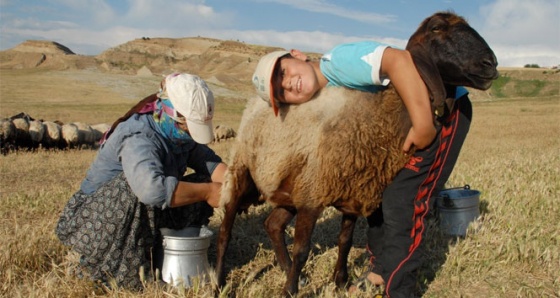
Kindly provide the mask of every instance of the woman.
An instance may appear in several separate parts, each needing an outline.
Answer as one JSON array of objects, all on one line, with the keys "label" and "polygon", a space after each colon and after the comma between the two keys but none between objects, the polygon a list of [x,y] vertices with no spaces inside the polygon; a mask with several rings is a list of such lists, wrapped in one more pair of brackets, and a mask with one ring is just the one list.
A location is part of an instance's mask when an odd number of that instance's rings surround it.
[{"label": "woman", "polygon": [[[227,167],[217,155],[206,145],[213,140],[212,121],[214,106],[213,94],[203,80],[194,75],[177,73],[168,76],[162,81],[160,91],[147,97],[114,123],[103,139],[98,153],[78,191],[72,196],[64,209],[57,225],[56,232],[60,240],[81,255],[79,268],[93,279],[106,283],[114,279],[117,285],[125,288],[136,289],[142,286],[140,276],[152,276],[160,261],[157,256],[161,251],[161,235],[158,228],[164,227],[176,229],[207,224],[214,208],[218,207],[221,185]],[[197,183],[183,180],[187,167],[194,169]]]}]

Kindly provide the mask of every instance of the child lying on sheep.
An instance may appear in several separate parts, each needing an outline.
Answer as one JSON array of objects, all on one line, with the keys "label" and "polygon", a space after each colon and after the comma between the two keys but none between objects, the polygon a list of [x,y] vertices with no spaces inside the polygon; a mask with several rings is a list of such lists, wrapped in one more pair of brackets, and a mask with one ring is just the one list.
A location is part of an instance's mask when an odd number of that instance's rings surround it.
[{"label": "child lying on sheep", "polygon": [[466,89],[460,87],[447,97],[457,97],[456,103],[448,118],[435,127],[427,87],[418,72],[408,51],[394,48],[377,42],[367,41],[340,45],[323,55],[320,61],[310,61],[305,54],[297,50],[272,52],[261,58],[253,76],[253,82],[260,97],[271,104],[276,116],[279,104],[300,104],[311,100],[322,87],[339,86],[371,92],[378,92],[391,82],[401,97],[411,117],[412,125],[402,148],[406,154],[414,145],[417,150],[411,157],[409,164],[402,169],[384,192],[382,206],[368,217],[368,251],[371,257],[367,272],[361,279],[377,285],[385,284],[386,294],[392,297],[408,297],[413,295],[416,282],[413,274],[422,263],[419,247],[424,238],[426,216],[433,207],[431,196],[435,196],[443,187],[452,171],[469,128],[472,111]]},{"label": "child lying on sheep", "polygon": [[427,89],[415,67],[409,52],[374,42],[360,42],[339,45],[323,56],[320,61],[309,61],[304,53],[298,50],[272,52],[262,57],[253,76],[253,81],[260,96],[271,103],[276,115],[279,103],[298,104],[308,101],[322,88],[326,86],[343,86],[364,91],[376,92],[384,89],[387,84],[392,83],[403,100],[410,114],[413,125],[404,143],[403,150],[407,153],[413,144],[418,148],[423,148],[430,144],[434,138],[436,131],[433,124],[430,103]]}]

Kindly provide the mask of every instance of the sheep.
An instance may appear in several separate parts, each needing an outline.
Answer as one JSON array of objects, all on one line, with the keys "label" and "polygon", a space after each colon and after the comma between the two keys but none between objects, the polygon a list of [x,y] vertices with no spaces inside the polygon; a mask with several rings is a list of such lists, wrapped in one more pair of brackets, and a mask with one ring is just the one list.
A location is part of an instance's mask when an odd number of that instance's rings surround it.
[{"label": "sheep", "polygon": [[64,145],[68,148],[75,148],[78,146],[79,142],[79,130],[77,126],[74,124],[71,123],[67,124],[63,124],[61,127],[62,138]]},{"label": "sheep", "polygon": [[42,142],[45,132],[45,128],[42,121],[37,120],[33,120],[29,122],[29,134],[31,142],[31,148],[35,149],[39,147]]},{"label": "sheep", "polygon": [[27,122],[29,122],[35,119],[28,114],[24,112],[21,112],[17,114],[10,117],[11,121],[12,120],[20,118],[27,120]]},{"label": "sheep", "polygon": [[[338,243],[339,252],[333,275],[336,287],[344,287],[348,281],[347,258],[351,247],[354,228],[358,216],[368,216],[379,206],[383,190],[409,159],[402,153],[402,145],[411,123],[403,103],[393,87],[389,86],[387,90],[375,94],[335,87],[325,88],[312,100],[304,104],[282,106],[278,118],[274,116],[267,104],[258,99],[251,100],[244,112],[222,188],[221,205],[224,209],[224,216],[218,235],[216,273],[218,289],[225,285],[224,259],[236,214],[245,210],[252,204],[268,202],[274,207],[264,223],[280,266],[288,275],[282,292],[286,296],[294,296],[298,290],[298,280],[310,250],[310,238],[317,220],[324,208],[332,205],[343,214]],[[446,87],[462,85],[487,90],[498,75],[495,55],[483,38],[460,17],[450,12],[441,12],[428,17],[411,37],[407,46],[433,100],[433,109],[441,114],[446,108]],[[290,260],[284,237],[284,229],[297,214],[292,255]]]},{"label": "sheep", "polygon": [[219,142],[223,140],[226,140],[230,138],[235,138],[236,134],[233,128],[227,126],[221,125],[217,125],[214,130],[214,140],[215,142]]},{"label": "sheep", "polygon": [[61,148],[62,136],[62,130],[61,126],[57,123],[52,121],[44,121],[43,124],[45,128],[45,132],[44,134],[42,143],[43,147],[47,149],[52,148]]},{"label": "sheep", "polygon": [[16,128],[14,124],[10,119],[5,118],[0,120],[0,150],[1,154],[7,154],[11,150],[15,150],[16,132]]},{"label": "sheep", "polygon": [[96,124],[91,126],[94,136],[94,143],[96,143],[100,141],[104,134],[106,132],[111,128],[111,124],[101,123],[100,124]]},{"label": "sheep", "polygon": [[71,124],[74,124],[78,129],[78,143],[80,147],[84,147],[91,148],[94,146],[95,142],[95,137],[93,129],[87,124],[82,122],[75,122]]},{"label": "sheep", "polygon": [[29,133],[29,120],[25,118],[15,118],[11,120],[14,125],[16,129],[16,148],[24,148],[29,149],[31,146],[31,139]]}]

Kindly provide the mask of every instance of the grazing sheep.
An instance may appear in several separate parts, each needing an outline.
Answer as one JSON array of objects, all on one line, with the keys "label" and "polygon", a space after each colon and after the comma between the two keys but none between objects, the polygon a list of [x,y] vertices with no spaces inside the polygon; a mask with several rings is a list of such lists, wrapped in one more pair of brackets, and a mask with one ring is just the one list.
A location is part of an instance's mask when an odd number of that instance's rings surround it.
[{"label": "grazing sheep", "polygon": [[5,119],[0,119],[0,150],[1,154],[7,154],[11,150],[15,150],[16,132],[16,128],[12,120],[4,118]]},{"label": "grazing sheep", "polygon": [[[407,161],[401,149],[411,123],[403,103],[393,87],[389,86],[387,90],[376,94],[333,87],[323,89],[315,99],[300,105],[286,105],[280,108],[280,117],[275,117],[266,103],[259,99],[250,101],[244,113],[223,186],[221,203],[226,209],[218,236],[216,269],[218,288],[225,285],[224,259],[236,214],[254,204],[266,201],[275,206],[265,222],[265,228],[270,238],[280,267],[288,273],[283,292],[285,296],[295,295],[298,290],[298,280],[310,250],[310,239],[317,219],[326,207],[333,206],[344,214],[338,242],[339,252],[333,276],[338,288],[347,284],[347,259],[351,246],[356,217],[370,215],[380,204],[383,190]],[[452,13],[436,13],[424,21],[410,39],[407,46],[423,79],[427,85],[436,111],[442,109],[446,98],[446,87],[462,85],[486,90],[497,76],[495,55],[480,35],[461,18]],[[286,225],[297,215],[291,260],[284,237]]]},{"label": "grazing sheep", "polygon": [[59,124],[52,121],[44,121],[43,124],[45,128],[45,132],[44,134],[42,143],[43,147],[47,149],[52,148],[61,148],[62,136],[62,129],[60,125]]},{"label": "grazing sheep", "polygon": [[36,119],[33,118],[28,114],[24,112],[20,112],[22,113],[19,113],[10,117],[11,120],[17,119],[19,118],[27,120],[27,122],[29,122]]},{"label": "grazing sheep", "polygon": [[31,139],[29,133],[29,123],[28,119],[24,118],[15,118],[11,120],[13,123],[16,129],[16,148],[22,148],[29,149],[31,146]]},{"label": "grazing sheep", "polygon": [[79,143],[79,131],[78,127],[74,124],[70,123],[71,124],[65,124],[61,126],[62,138],[63,142],[67,148],[71,148],[70,149],[78,147]]},{"label": "grazing sheep", "polygon": [[75,122],[71,124],[74,124],[78,129],[78,143],[80,147],[93,148],[95,143],[95,137],[93,129],[87,124],[82,122]]},{"label": "grazing sheep", "polygon": [[29,134],[31,142],[31,148],[35,149],[39,147],[42,142],[45,132],[45,128],[42,121],[37,120],[33,120],[29,122]]},{"label": "grazing sheep", "polygon": [[214,140],[215,142],[219,142],[223,140],[226,140],[230,138],[235,138],[236,134],[233,128],[221,125],[217,125],[214,130]]},{"label": "grazing sheep", "polygon": [[96,124],[91,126],[94,136],[94,143],[98,143],[100,141],[104,134],[106,132],[111,128],[111,124],[101,123],[100,124]]},{"label": "grazing sheep", "polygon": [[29,150],[32,146],[32,142],[29,133],[29,123],[35,119],[25,112],[22,112],[17,114],[10,117],[10,118],[16,127],[16,149],[24,149]]}]

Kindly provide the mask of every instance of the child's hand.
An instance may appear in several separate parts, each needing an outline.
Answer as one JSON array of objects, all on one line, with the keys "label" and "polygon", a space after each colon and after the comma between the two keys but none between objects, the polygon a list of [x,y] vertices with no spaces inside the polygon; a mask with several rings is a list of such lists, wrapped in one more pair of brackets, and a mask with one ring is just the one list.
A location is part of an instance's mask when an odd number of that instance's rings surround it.
[{"label": "child's hand", "polygon": [[437,132],[435,127],[432,124],[431,126],[427,126],[421,129],[415,129],[415,126],[411,127],[403,145],[403,150],[406,154],[409,152],[413,145],[419,149],[423,149],[427,147],[427,146],[431,144],[435,137]]}]

